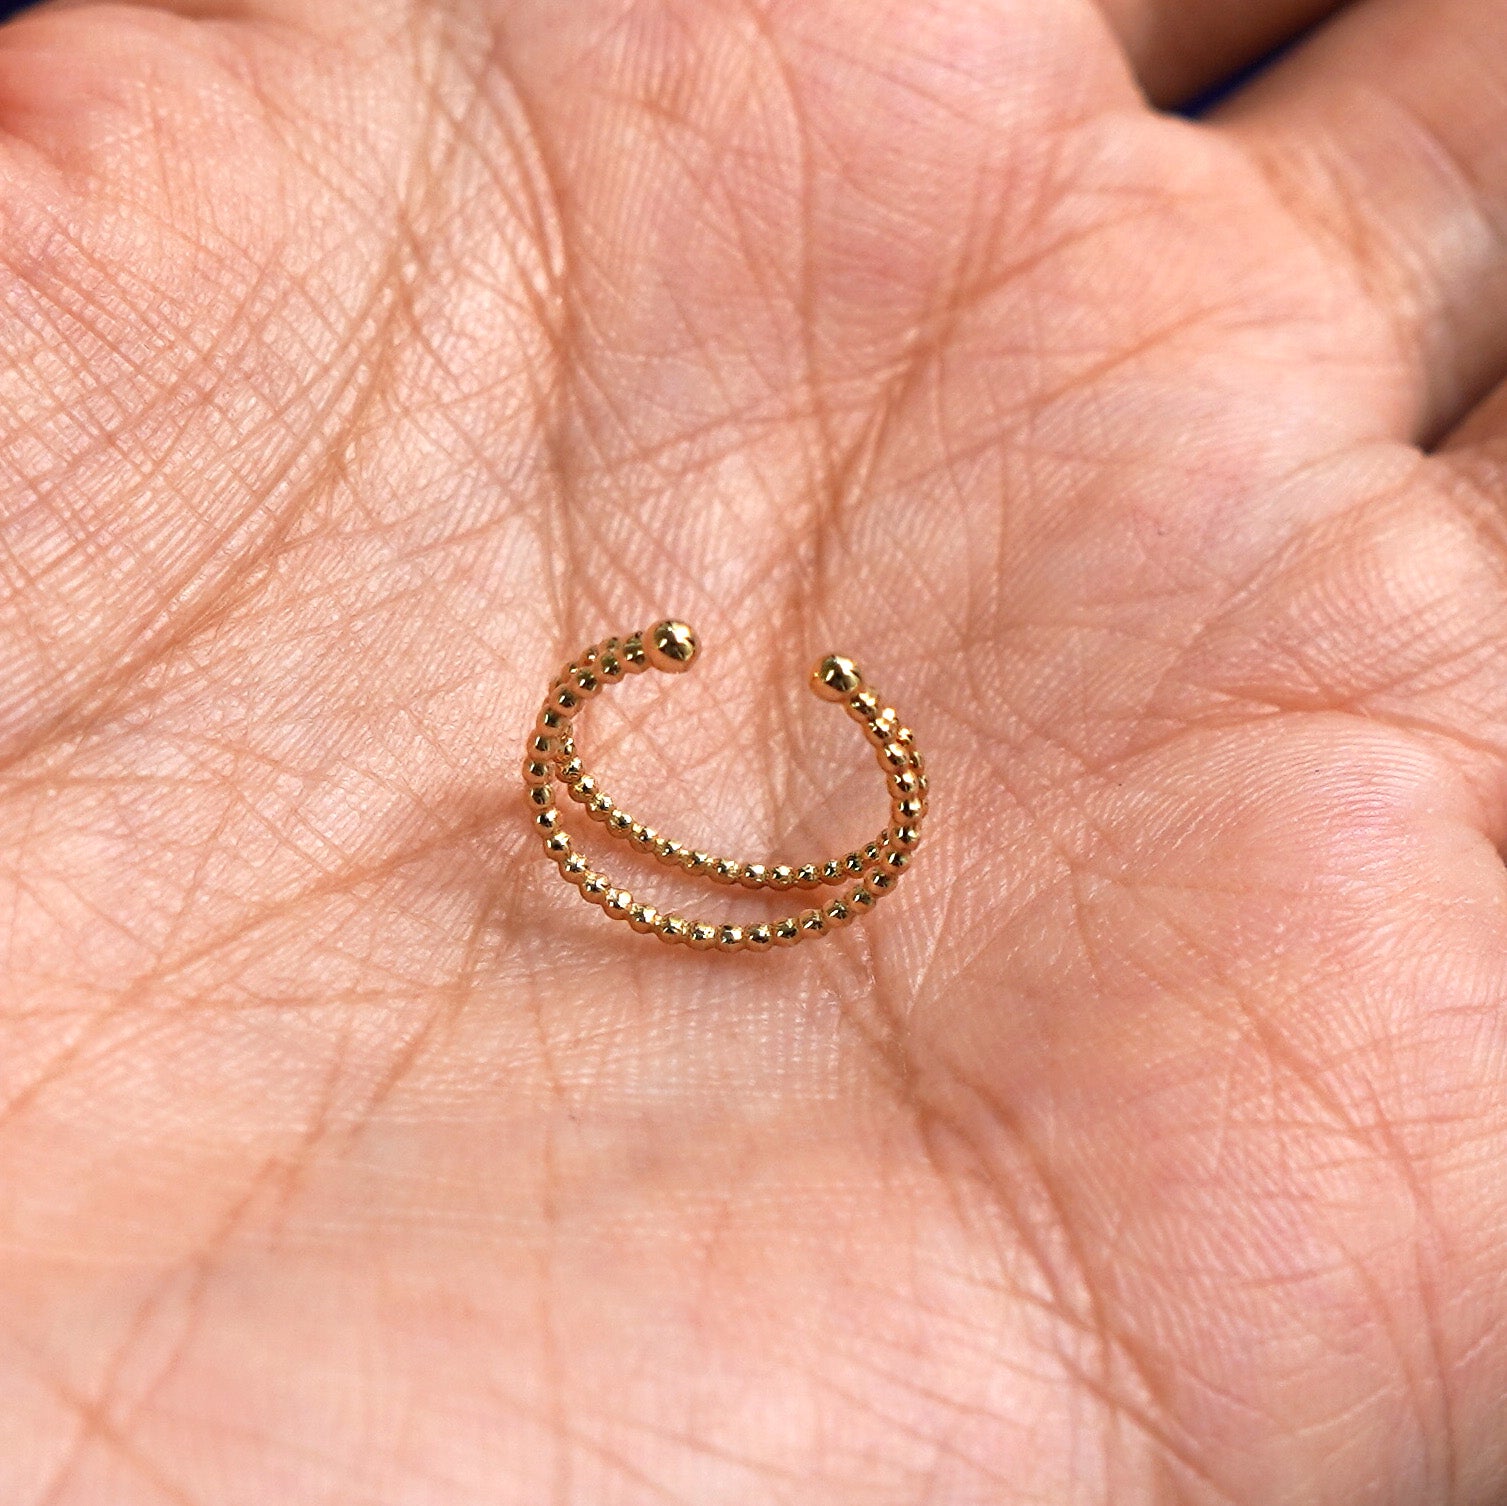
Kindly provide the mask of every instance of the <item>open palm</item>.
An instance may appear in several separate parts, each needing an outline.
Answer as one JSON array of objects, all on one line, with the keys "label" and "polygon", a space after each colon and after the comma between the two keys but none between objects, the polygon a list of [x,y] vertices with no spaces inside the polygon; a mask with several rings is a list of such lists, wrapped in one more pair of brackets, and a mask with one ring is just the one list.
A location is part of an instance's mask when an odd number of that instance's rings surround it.
[{"label": "open palm", "polygon": [[[258,0],[222,7],[49,6],[1,29],[0,1022],[0,1498],[9,1506],[299,1503],[478,1506],[1492,1503],[1507,1489],[1507,884],[1496,848],[1507,824],[1507,401],[1488,396],[1507,368],[1507,10],[1494,0]],[[677,838],[770,862],[843,851],[883,820],[883,790],[853,726],[800,688],[818,652],[852,653],[917,731],[933,784],[927,842],[893,899],[837,937],[756,958],[666,948],[584,907],[540,857],[518,786],[521,745],[555,666],[589,642],[671,614],[697,624],[706,661],[684,680],[635,679],[582,717],[581,743],[619,801]],[[1326,28],[1201,125],[1156,113],[1330,11]],[[664,906],[703,892],[618,850],[608,867]],[[758,896],[720,890],[700,911],[762,917]]]}]

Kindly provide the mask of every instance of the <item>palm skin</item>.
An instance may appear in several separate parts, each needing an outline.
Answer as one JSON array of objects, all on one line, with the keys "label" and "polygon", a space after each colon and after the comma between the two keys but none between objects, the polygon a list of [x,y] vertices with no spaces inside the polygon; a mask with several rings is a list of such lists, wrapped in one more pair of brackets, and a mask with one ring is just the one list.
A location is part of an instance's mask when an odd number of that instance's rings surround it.
[{"label": "palm skin", "polygon": [[[1500,858],[1507,709],[1496,646],[1505,628],[1496,402],[1429,454],[1506,367],[1487,213],[1450,212],[1451,276],[1394,276],[1359,200],[1325,218],[1274,122],[1305,101],[1239,100],[1216,128],[1155,115],[1121,51],[1132,7],[907,0],[300,7],[291,1],[228,17],[82,6],[40,11],[0,31],[4,203],[3,954],[0,1499],[16,1503],[1002,1503],[1490,1503],[1504,1490],[1507,898]],[[625,685],[583,718],[581,740],[621,803],[666,830],[736,853],[802,860],[868,836],[883,800],[852,728],[799,689],[819,651],[852,652],[916,729],[933,780],[928,839],[908,879],[872,918],[828,941],[761,958],[673,952],[594,915],[540,861],[517,785],[521,744],[554,666],[587,642],[674,613],[699,626],[706,659],[686,680]],[[1457,182],[1421,144],[1372,183],[1408,184]],[[1140,77],[1164,95],[1194,81],[1143,38]],[[614,853],[608,868],[672,903],[696,895]],[[1455,123],[1480,136],[1480,92]]]}]

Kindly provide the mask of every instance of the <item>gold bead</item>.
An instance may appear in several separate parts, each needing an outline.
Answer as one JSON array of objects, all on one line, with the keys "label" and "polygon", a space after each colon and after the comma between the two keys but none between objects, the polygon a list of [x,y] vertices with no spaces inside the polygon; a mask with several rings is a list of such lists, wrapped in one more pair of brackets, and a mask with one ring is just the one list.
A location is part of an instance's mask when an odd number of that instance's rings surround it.
[{"label": "gold bead", "polygon": [[717,944],[720,929],[712,924],[704,922],[692,922],[688,939],[690,947],[696,950],[709,950]]},{"label": "gold bead", "polygon": [[856,876],[862,873],[866,866],[865,854],[861,851],[855,851],[848,854],[842,861],[842,868],[847,874]]},{"label": "gold bead", "polygon": [[633,635],[624,642],[619,652],[625,671],[630,674],[641,673],[649,667],[642,639],[639,635]]},{"label": "gold bead", "polygon": [[637,933],[644,934],[657,930],[660,918],[656,908],[639,902],[633,906],[628,916],[629,927]]},{"label": "gold bead", "polygon": [[572,844],[569,835],[563,831],[558,830],[545,834],[543,841],[543,848],[549,856],[558,860],[568,856],[572,851]]},{"label": "gold bead", "polygon": [[844,866],[842,861],[838,859],[827,860],[822,866],[821,875],[823,882],[828,883],[838,882],[844,875]]},{"label": "gold bead", "polygon": [[679,866],[682,862],[685,850],[682,844],[672,839],[661,837],[657,842],[654,849],[655,855],[661,862]]},{"label": "gold bead", "polygon": [[855,716],[866,721],[876,715],[879,705],[878,698],[870,690],[862,689],[849,699],[848,708]]},{"label": "gold bead", "polygon": [[742,866],[740,882],[744,888],[754,889],[764,887],[768,881],[768,871],[764,864],[753,863]]},{"label": "gold bead", "polygon": [[907,797],[892,802],[892,813],[898,825],[911,825],[917,823],[925,813],[925,802],[917,797]]},{"label": "gold bead", "polygon": [[570,786],[569,791],[571,798],[583,804],[588,804],[597,792],[597,783],[594,777],[590,775],[582,775]]},{"label": "gold bead", "polygon": [[785,917],[773,923],[771,928],[775,945],[783,947],[794,946],[802,940],[803,934],[798,917]]},{"label": "gold bead", "polygon": [[691,923],[677,914],[662,915],[656,926],[656,933],[662,941],[673,944],[684,943],[690,939]]},{"label": "gold bead", "polygon": [[802,912],[797,918],[799,926],[803,934],[809,936],[819,936],[825,933],[827,929],[827,921],[824,912],[819,909],[809,909]]},{"label": "gold bead", "polygon": [[925,767],[925,759],[919,748],[912,748],[910,751],[910,761],[911,767],[919,773],[924,771]]},{"label": "gold bead", "polygon": [[824,908],[823,913],[829,927],[844,927],[853,919],[853,911],[845,898],[838,898],[828,903]]},{"label": "gold bead", "polygon": [[891,842],[897,848],[903,850],[914,848],[920,840],[920,828],[912,823],[891,829]]},{"label": "gold bead", "polygon": [[547,705],[541,710],[538,720],[538,726],[541,734],[545,736],[561,731],[569,725],[568,720],[558,709],[551,705]]},{"label": "gold bead", "polygon": [[587,816],[599,821],[605,821],[615,808],[612,800],[605,792],[597,791],[586,803]]},{"label": "gold bead", "polygon": [[900,744],[893,742],[887,742],[880,751],[880,760],[890,768],[896,770],[905,769],[910,766],[910,752]]},{"label": "gold bead", "polygon": [[714,881],[725,884],[736,884],[740,881],[742,874],[742,865],[734,860],[726,858],[720,858],[714,864],[711,871],[711,875]]},{"label": "gold bead", "polygon": [[537,829],[544,833],[552,833],[560,827],[561,818],[558,809],[552,807],[537,812],[533,818]]},{"label": "gold bead", "polygon": [[770,869],[768,877],[769,886],[777,890],[787,890],[795,886],[796,880],[795,869],[788,865],[780,864]]},{"label": "gold bead", "polygon": [[640,823],[634,822],[629,831],[629,840],[633,845],[641,850],[653,851],[656,847],[659,839],[658,833],[654,829],[646,827]]},{"label": "gold bead", "polygon": [[560,863],[560,870],[563,876],[570,880],[578,880],[589,871],[589,865],[586,859],[580,853],[570,852]]},{"label": "gold bead", "polygon": [[603,899],[603,907],[607,914],[613,918],[625,921],[629,919],[636,903],[633,895],[627,890],[612,888]]},{"label": "gold bead", "polygon": [[740,924],[724,923],[718,929],[717,947],[723,951],[737,951],[743,948],[745,941],[745,930]]},{"label": "gold bead", "polygon": [[609,683],[619,681],[624,677],[623,665],[615,653],[609,651],[602,654],[597,664],[597,671],[602,681]]},{"label": "gold bead", "polygon": [[561,712],[568,716],[572,715],[579,707],[581,703],[580,697],[574,686],[561,684],[553,689],[552,696],[552,704]]},{"label": "gold bead", "polygon": [[705,873],[711,866],[713,860],[710,854],[700,850],[695,850],[682,853],[682,865],[688,873],[699,875]]},{"label": "gold bead", "polygon": [[527,797],[531,806],[538,810],[544,810],[553,807],[554,803],[553,791],[551,785],[539,785],[529,787],[527,791]]},{"label": "gold bead", "polygon": [[921,794],[924,787],[924,781],[907,762],[907,766],[892,773],[889,778],[890,787],[893,795],[898,798],[907,798]]},{"label": "gold bead", "polygon": [[861,886],[854,889],[849,897],[849,902],[856,915],[872,909],[877,901],[876,895],[867,887]]},{"label": "gold bead", "polygon": [[606,823],[610,830],[618,834],[627,835],[635,824],[630,814],[621,810],[612,810],[606,817]]},{"label": "gold bead", "polygon": [[884,865],[891,871],[897,874],[905,869],[911,861],[911,852],[902,850],[893,849],[886,852],[884,859]]},{"label": "gold bead", "polygon": [[582,895],[589,901],[600,904],[604,901],[613,887],[605,875],[589,870],[580,877],[578,886]]},{"label": "gold bead", "polygon": [[582,696],[587,697],[595,695],[601,689],[601,682],[598,677],[591,669],[583,668],[577,668],[572,673],[571,677],[575,686]]},{"label": "gold bead", "polygon": [[585,776],[582,761],[578,758],[572,757],[560,765],[556,772],[558,779],[568,786],[576,783]]},{"label": "gold bead", "polygon": [[895,876],[891,871],[885,868],[880,868],[868,876],[866,883],[867,887],[879,893],[883,893],[893,888],[896,881]]},{"label": "gold bead", "polygon": [[644,654],[649,664],[657,670],[667,673],[680,673],[689,669],[698,651],[697,637],[690,625],[674,620],[666,620],[655,625],[643,641]]},{"label": "gold bead", "polygon": [[861,690],[863,686],[863,679],[858,667],[851,659],[841,655],[832,654],[821,659],[814,668],[811,675],[811,685],[817,696],[826,701],[835,702],[846,700]]},{"label": "gold bead", "polygon": [[745,948],[750,951],[761,952],[769,950],[774,944],[774,930],[771,924],[760,923],[746,928],[744,939]]},{"label": "gold bead", "polygon": [[802,889],[813,889],[819,887],[822,881],[821,869],[816,864],[805,864],[798,868],[795,873],[796,886]]},{"label": "gold bead", "polygon": [[543,734],[537,734],[530,739],[528,746],[528,762],[541,761],[553,755],[556,750],[556,739],[549,735]]}]

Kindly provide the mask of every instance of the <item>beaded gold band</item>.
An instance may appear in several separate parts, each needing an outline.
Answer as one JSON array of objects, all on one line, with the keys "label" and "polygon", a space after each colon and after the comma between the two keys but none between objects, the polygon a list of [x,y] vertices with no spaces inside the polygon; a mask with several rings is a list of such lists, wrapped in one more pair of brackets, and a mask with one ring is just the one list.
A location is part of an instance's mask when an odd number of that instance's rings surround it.
[{"label": "beaded gold band", "polygon": [[[527,795],[547,855],[583,897],[637,932],[700,950],[764,952],[831,932],[866,913],[895,886],[919,842],[927,806],[924,761],[909,728],[867,686],[854,661],[839,655],[825,656],[812,671],[811,687],[822,699],[843,705],[874,747],[888,787],[891,821],[873,841],[839,858],[796,865],[741,862],[687,846],[646,826],[616,806],[586,769],[576,750],[574,728],[576,713],[605,687],[651,668],[671,674],[689,669],[699,651],[696,635],[685,623],[670,620],[624,639],[611,638],[588,649],[564,667],[551,686],[529,740],[522,771]],[[700,921],[660,912],[591,867],[564,830],[555,798],[556,786],[565,790],[604,831],[668,866],[729,886],[780,891],[843,885],[843,892],[824,904],[772,922],[738,923]]]}]

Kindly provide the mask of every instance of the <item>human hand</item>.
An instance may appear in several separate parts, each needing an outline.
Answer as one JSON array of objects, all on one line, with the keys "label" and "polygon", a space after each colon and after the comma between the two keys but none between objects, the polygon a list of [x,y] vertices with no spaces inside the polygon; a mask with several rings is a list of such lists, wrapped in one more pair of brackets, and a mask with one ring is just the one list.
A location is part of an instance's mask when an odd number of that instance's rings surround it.
[{"label": "human hand", "polygon": [[[3,1039],[0,1499],[16,1505],[696,1503],[1484,1503],[1507,1490],[1507,1178],[1507,886],[1503,879],[1507,402],[1481,401],[1507,368],[1507,10],[1489,0],[1362,0],[1205,125],[1151,111],[1198,89],[1335,5],[1315,0],[461,0],[445,6],[250,0],[234,8],[50,6],[0,30],[4,194]],[[706,663],[679,683],[639,679],[589,710],[580,737],[622,804],[674,835],[772,860],[843,850],[882,820],[883,794],[851,725],[800,690],[819,651],[851,652],[915,727],[933,778],[927,842],[893,899],[840,936],[760,958],[673,951],[594,915],[543,863],[520,802],[520,747],[555,665],[589,641],[675,614],[700,627]],[[650,896],[701,895],[640,871]]]}]

